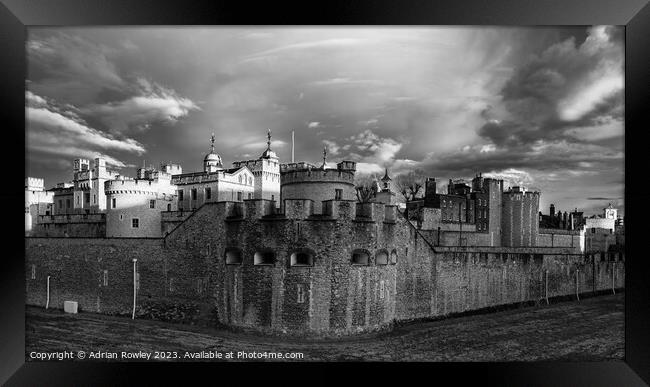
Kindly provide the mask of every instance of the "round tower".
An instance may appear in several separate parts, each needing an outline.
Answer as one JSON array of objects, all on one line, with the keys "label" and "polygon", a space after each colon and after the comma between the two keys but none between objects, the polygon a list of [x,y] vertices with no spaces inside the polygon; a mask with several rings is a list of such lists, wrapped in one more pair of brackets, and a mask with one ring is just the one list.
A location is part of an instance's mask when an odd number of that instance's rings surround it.
[{"label": "round tower", "polygon": [[354,177],[356,170],[356,163],[351,161],[342,161],[336,165],[336,168],[328,168],[326,160],[326,152],[324,152],[323,165],[319,167],[304,163],[283,165],[281,172],[281,197],[283,201],[286,199],[310,199],[314,201],[314,214],[322,214],[322,201],[329,200],[356,200],[356,192],[354,182]]}]

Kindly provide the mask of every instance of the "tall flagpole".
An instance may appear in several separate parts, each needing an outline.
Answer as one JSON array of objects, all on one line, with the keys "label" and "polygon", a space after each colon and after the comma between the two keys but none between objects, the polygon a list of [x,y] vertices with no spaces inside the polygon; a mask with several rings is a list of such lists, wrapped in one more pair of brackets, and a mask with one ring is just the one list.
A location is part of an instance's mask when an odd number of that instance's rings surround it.
[{"label": "tall flagpole", "polygon": [[294,132],[296,132],[292,130],[292,145],[291,162],[294,163],[295,161],[294,157],[295,155],[295,141]]}]

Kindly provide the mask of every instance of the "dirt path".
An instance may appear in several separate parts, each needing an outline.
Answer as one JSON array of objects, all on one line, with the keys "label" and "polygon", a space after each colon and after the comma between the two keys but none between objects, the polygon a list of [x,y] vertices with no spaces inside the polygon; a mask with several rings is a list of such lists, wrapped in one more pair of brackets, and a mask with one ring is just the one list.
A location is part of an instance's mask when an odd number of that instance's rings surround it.
[{"label": "dirt path", "polygon": [[28,361],[31,352],[77,351],[136,352],[172,351],[179,360],[193,360],[185,357],[185,352],[217,351],[214,353],[246,352],[302,353],[305,361],[363,360],[368,361],[525,361],[548,360],[593,360],[622,359],[624,355],[624,294],[583,299],[579,302],[566,302],[550,305],[401,326],[390,332],[372,337],[356,338],[334,341],[309,342],[271,337],[263,337],[220,330],[100,315],[88,313],[70,315],[57,311],[46,311],[41,308],[28,307],[26,313],[26,355]]}]

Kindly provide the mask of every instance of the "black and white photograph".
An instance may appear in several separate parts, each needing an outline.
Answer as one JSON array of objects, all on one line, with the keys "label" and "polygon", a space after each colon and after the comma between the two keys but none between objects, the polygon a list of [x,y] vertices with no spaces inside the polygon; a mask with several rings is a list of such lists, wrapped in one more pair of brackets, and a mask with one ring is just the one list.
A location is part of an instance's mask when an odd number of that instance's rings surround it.
[{"label": "black and white photograph", "polygon": [[625,27],[613,25],[547,26],[30,26],[25,44],[25,362],[127,362],[459,362],[622,361],[625,357]]}]

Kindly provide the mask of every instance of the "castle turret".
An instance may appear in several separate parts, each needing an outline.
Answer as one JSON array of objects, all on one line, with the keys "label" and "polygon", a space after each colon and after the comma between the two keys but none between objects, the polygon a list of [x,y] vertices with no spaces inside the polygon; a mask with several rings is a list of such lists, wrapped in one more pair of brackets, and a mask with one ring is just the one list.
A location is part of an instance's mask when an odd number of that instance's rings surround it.
[{"label": "castle turret", "polygon": [[392,179],[388,175],[388,171],[386,167],[384,176],[381,180],[381,184],[380,189],[376,192],[375,197],[375,201],[381,203],[390,205],[395,204],[395,193],[391,189],[391,183]]},{"label": "castle turret", "polygon": [[317,167],[307,163],[299,163],[283,164],[281,170],[281,196],[283,201],[287,199],[312,199],[314,202],[314,214],[322,214],[322,202],[328,200],[356,200],[356,191],[354,183],[354,179],[356,168],[356,163],[352,161],[343,161],[337,164],[336,168],[328,168],[324,159],[325,166]]},{"label": "castle turret", "polygon": [[275,202],[276,207],[280,207],[281,203],[280,174],[280,165],[278,156],[271,148],[271,132],[269,128],[267,135],[267,147],[258,159],[252,160],[233,162],[233,167],[238,168],[245,166],[251,171],[254,177],[254,187],[253,198],[270,200]]},{"label": "castle turret", "polygon": [[432,177],[428,177],[426,180],[425,185],[425,198],[429,198],[436,194],[436,179]]},{"label": "castle turret", "polygon": [[210,153],[205,156],[204,161],[204,172],[215,172],[223,170],[223,166],[221,156],[217,154],[214,150],[214,145],[215,139],[214,132],[211,137],[211,149]]},{"label": "castle turret", "polygon": [[510,190],[503,193],[502,200],[502,246],[515,247],[527,247],[536,246],[539,227],[539,202],[540,192],[535,192],[522,190],[520,187],[514,187]]}]

